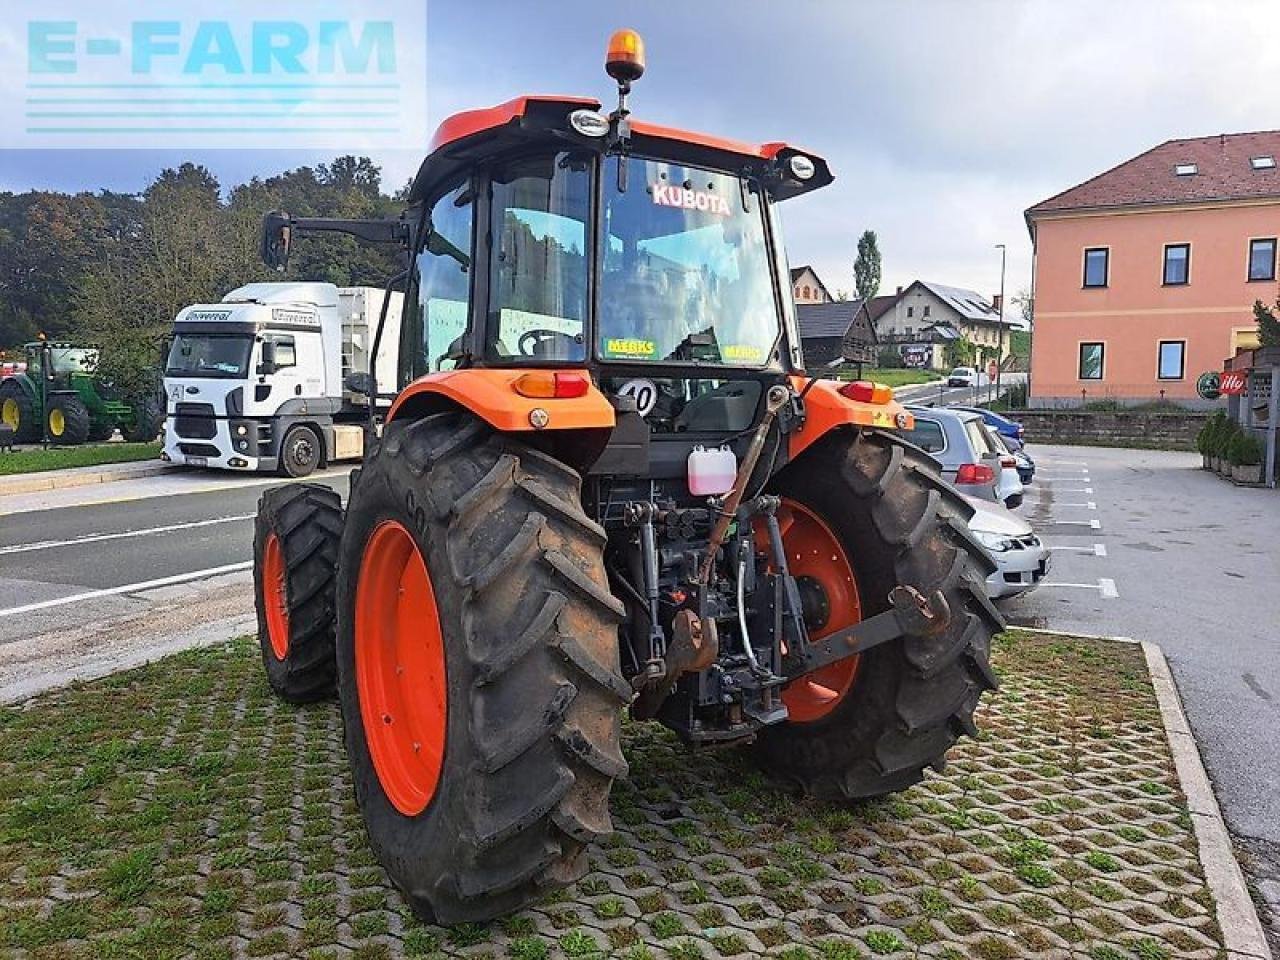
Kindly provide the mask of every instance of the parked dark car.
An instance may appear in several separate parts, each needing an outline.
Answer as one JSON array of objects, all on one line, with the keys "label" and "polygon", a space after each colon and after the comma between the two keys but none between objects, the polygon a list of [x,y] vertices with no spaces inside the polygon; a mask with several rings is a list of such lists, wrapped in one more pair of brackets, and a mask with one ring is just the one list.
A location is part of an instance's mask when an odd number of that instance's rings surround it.
[{"label": "parked dark car", "polygon": [[951,405],[955,409],[961,409],[979,414],[988,427],[996,431],[1003,437],[1018,441],[1019,449],[1024,441],[1024,426],[1016,421],[1010,419],[983,407],[959,405]]}]

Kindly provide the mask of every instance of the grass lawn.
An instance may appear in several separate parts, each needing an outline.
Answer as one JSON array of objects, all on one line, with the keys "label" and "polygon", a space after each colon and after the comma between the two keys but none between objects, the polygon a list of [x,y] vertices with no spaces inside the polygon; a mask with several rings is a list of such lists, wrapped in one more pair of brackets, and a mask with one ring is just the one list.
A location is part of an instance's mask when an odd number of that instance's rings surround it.
[{"label": "grass lawn", "polygon": [[850,804],[802,798],[757,771],[748,748],[690,753],[657,724],[624,722],[623,745],[631,772],[612,789],[613,834],[587,849],[588,874],[531,908],[492,923],[442,928],[415,920],[384,875],[366,841],[346,764],[341,717],[333,701],[293,707],[272,697],[256,644],[246,640],[176,656],[93,683],[66,688],[0,711],[0,955],[54,958],[287,956],[563,958],[724,958],[1004,960],[1065,955],[1092,960],[1167,960],[1221,956],[1221,940],[1141,650],[1135,645],[1011,633],[996,641],[994,662],[1003,686],[985,699],[977,718],[981,734],[954,747],[945,770],[889,798]]},{"label": "grass lawn", "polygon": [[38,447],[29,447],[5,454],[0,454],[0,476],[34,473],[61,469],[154,459],[160,453],[161,445],[158,441],[150,443],[111,443],[89,444],[72,447],[51,447],[47,450]]},{"label": "grass lawn", "polygon": [[[865,368],[862,375],[861,379],[882,383],[894,387],[932,382],[940,379],[941,375],[937,371],[899,368]],[[844,375],[844,379],[855,379],[853,374]]]}]

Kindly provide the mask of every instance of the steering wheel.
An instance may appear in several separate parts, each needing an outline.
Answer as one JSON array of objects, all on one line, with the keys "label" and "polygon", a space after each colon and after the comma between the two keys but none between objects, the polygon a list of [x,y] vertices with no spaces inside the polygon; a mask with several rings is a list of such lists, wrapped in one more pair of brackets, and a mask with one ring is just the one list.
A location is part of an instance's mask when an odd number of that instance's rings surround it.
[{"label": "steering wheel", "polygon": [[545,357],[563,359],[575,359],[580,352],[581,342],[580,337],[555,330],[535,327],[521,334],[517,342],[518,349],[521,355],[532,357]]}]

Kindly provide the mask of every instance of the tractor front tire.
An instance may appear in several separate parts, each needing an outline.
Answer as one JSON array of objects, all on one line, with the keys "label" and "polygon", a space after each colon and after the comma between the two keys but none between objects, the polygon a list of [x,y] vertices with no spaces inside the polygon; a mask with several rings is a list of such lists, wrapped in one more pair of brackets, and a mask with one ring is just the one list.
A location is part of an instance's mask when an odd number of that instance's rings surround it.
[{"label": "tractor front tire", "polygon": [[269,490],[261,497],[255,522],[254,551],[255,601],[261,650],[268,682],[279,697],[298,704],[329,697],[335,688],[336,567],[343,520],[341,500],[336,492],[319,484],[289,484]]},{"label": "tractor front tire", "polygon": [[67,446],[80,445],[88,441],[91,430],[91,418],[87,407],[78,396],[55,396],[49,400],[46,418],[49,438],[54,444]]},{"label": "tractor front tire", "polygon": [[19,381],[10,379],[0,382],[0,417],[15,430],[14,443],[38,442],[41,438],[39,419],[32,399]]},{"label": "tractor front tire", "polygon": [[609,591],[603,558],[606,534],[580,506],[581,476],[562,463],[464,413],[446,413],[390,424],[353,485],[339,562],[338,682],[356,794],[374,853],[420,918],[446,924],[489,919],[519,909],[586,872],[585,846],[611,829],[608,800],[612,782],[628,770],[620,751],[620,711],[631,695],[619,667],[618,627],[625,609]]},{"label": "tractor front tire", "polygon": [[1003,628],[1002,618],[987,598],[984,581],[994,566],[966,527],[972,510],[922,453],[892,436],[876,432],[832,434],[776,479],[774,489],[787,501],[795,502],[834,536],[834,543],[822,551],[820,575],[843,553],[852,572],[862,620],[889,609],[888,595],[898,585],[911,585],[927,598],[940,591],[951,612],[950,622],[937,636],[905,636],[825,669],[840,678],[841,663],[850,667],[837,700],[821,703],[808,715],[761,731],[755,753],[764,770],[810,794],[833,799],[871,798],[904,789],[921,780],[926,767],[941,769],[945,755],[961,734],[975,735],[973,715],[982,694],[998,684],[989,662],[991,637]]}]

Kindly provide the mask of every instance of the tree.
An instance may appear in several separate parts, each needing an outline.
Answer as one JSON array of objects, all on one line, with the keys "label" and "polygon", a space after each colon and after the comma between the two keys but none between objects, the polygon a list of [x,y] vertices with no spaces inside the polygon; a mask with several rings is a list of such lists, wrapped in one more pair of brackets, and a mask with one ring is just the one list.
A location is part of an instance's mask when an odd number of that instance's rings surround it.
[{"label": "tree", "polygon": [[1026,324],[1028,329],[1032,327],[1034,316],[1034,301],[1030,290],[1024,287],[1012,298],[1012,302],[1018,307],[1021,320]]},{"label": "tree", "polygon": [[1280,307],[1280,299],[1278,299],[1275,308],[1265,306],[1260,300],[1256,301],[1253,308],[1254,315],[1256,319],[1260,345],[1264,347],[1280,347],[1280,318],[1277,318],[1275,310]]},{"label": "tree", "polygon": [[865,301],[877,295],[880,286],[882,273],[881,268],[881,258],[876,232],[867,229],[860,237],[857,244],[857,256],[854,266],[855,289],[859,298]]},{"label": "tree", "polygon": [[966,336],[962,336],[957,339],[947,343],[944,352],[946,363],[952,367],[961,366],[970,366],[975,362],[976,350],[975,346]]}]

